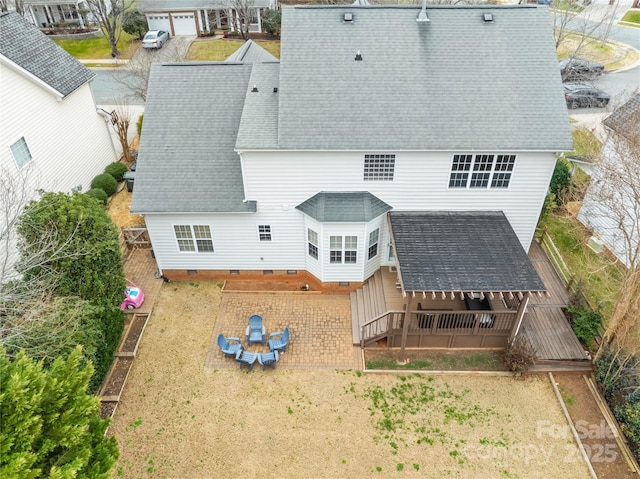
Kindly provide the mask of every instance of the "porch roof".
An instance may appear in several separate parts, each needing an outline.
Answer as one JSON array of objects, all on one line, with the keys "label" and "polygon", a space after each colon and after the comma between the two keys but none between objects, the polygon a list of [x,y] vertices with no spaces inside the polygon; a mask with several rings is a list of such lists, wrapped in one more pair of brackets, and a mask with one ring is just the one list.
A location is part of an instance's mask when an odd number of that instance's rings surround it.
[{"label": "porch roof", "polygon": [[390,222],[402,287],[404,291],[440,293],[449,292],[492,292],[501,293],[538,292],[545,291],[544,283],[539,277],[505,215],[499,211],[431,212],[412,212],[390,211]]},{"label": "porch roof", "polygon": [[368,222],[390,210],[392,207],[367,191],[360,191],[358,192],[321,192],[308,199],[295,207],[300,211],[320,222]]}]

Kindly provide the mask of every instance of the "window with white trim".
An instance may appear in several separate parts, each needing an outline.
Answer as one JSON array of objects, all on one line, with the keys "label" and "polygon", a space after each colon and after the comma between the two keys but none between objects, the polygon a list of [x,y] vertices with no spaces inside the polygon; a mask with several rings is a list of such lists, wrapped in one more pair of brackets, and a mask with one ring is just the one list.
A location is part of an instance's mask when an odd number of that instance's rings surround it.
[{"label": "window with white trim", "polygon": [[357,263],[357,236],[330,236],[330,263],[338,263],[353,264]]},{"label": "window with white trim", "polygon": [[395,160],[396,154],[366,154],[364,158],[364,181],[392,181],[394,176]]},{"label": "window with white trim", "polygon": [[454,155],[451,170],[449,184],[449,188],[508,188],[512,173],[515,163],[515,155],[506,155],[478,154],[476,155]]},{"label": "window with white trim", "polygon": [[308,227],[307,231],[308,249],[308,255],[317,260],[318,258],[318,233]]},{"label": "window with white trim", "polygon": [[26,165],[32,160],[32,156],[29,149],[24,137],[22,137],[10,146],[11,153],[18,168],[21,169]]},{"label": "window with white trim", "polygon": [[214,252],[212,237],[210,227],[209,225],[174,225],[174,231],[179,250],[182,252],[189,252],[212,253]]},{"label": "window with white trim", "polygon": [[258,225],[258,229],[259,239],[261,241],[270,241],[272,240],[271,233],[271,226],[269,225]]},{"label": "window with white trim", "polygon": [[379,228],[369,233],[368,254],[368,260],[375,258],[378,254],[379,231]]}]

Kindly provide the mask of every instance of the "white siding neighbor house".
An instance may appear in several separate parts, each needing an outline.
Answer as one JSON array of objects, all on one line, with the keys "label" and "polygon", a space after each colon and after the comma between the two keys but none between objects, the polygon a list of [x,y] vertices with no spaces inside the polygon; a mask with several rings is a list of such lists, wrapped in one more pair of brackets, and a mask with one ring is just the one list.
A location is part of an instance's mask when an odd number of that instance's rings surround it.
[{"label": "white siding neighbor house", "polygon": [[[93,177],[102,172],[107,164],[117,159],[106,118],[97,112],[89,83],[95,75],[15,12],[0,14],[0,81],[2,85],[0,92],[0,170],[4,178],[24,178],[28,182],[27,193],[30,198],[37,198],[37,190],[69,192],[88,190]],[[7,225],[0,224],[2,235]]]},{"label": "white siding neighbor house", "polygon": [[[246,17],[249,22],[249,32],[262,32],[262,15],[268,8],[276,8],[276,0],[256,0],[245,2],[235,2],[223,0],[140,0],[139,8],[146,16],[150,30],[162,30],[167,31],[172,35],[196,35],[219,29],[234,31],[239,29],[240,22]],[[238,6],[246,6],[246,11],[238,12]]]},{"label": "white siding neighbor house", "polygon": [[527,255],[557,156],[573,147],[548,8],[535,6],[434,6],[422,11],[418,6],[348,6],[284,7],[280,61],[259,60],[216,63],[154,64],[151,73],[131,211],[144,214],[160,272],[169,278],[224,278],[262,274],[305,274],[320,282],[355,289],[380,269],[397,271],[400,290],[426,297],[520,297],[545,290]]},{"label": "white siding neighbor house", "polygon": [[640,137],[640,94],[638,93],[603,121],[609,135],[603,146],[600,163],[596,163],[590,170],[591,180],[577,218],[595,233],[613,254],[625,265],[629,266],[640,261],[640,152],[638,148]]}]

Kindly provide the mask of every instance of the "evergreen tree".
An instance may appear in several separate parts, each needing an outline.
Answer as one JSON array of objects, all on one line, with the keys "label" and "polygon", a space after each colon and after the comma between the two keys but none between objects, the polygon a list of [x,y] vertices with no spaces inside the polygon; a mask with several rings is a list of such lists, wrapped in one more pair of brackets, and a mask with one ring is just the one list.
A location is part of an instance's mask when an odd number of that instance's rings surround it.
[{"label": "evergreen tree", "polygon": [[2,414],[2,426],[0,430],[0,477],[7,479],[24,479],[44,477],[53,478],[108,478],[118,455],[116,439],[103,436],[110,422],[100,418],[100,399],[87,393],[89,381],[93,373],[91,364],[84,361],[81,348],[77,347],[67,358],[57,358],[49,369],[43,369],[43,362],[36,362],[21,351],[13,361],[5,354],[4,349],[0,348],[0,410]]}]

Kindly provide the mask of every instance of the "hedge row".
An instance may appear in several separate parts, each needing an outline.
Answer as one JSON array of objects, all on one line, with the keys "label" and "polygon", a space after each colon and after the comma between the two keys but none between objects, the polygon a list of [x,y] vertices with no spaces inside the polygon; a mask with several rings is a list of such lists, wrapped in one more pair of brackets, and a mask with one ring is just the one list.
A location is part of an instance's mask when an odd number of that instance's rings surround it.
[{"label": "hedge row", "polygon": [[88,195],[97,199],[106,204],[107,198],[115,193],[117,189],[118,182],[122,181],[124,175],[128,170],[127,166],[120,162],[113,162],[106,166],[104,173],[95,176],[91,183],[91,188],[87,193]]}]

